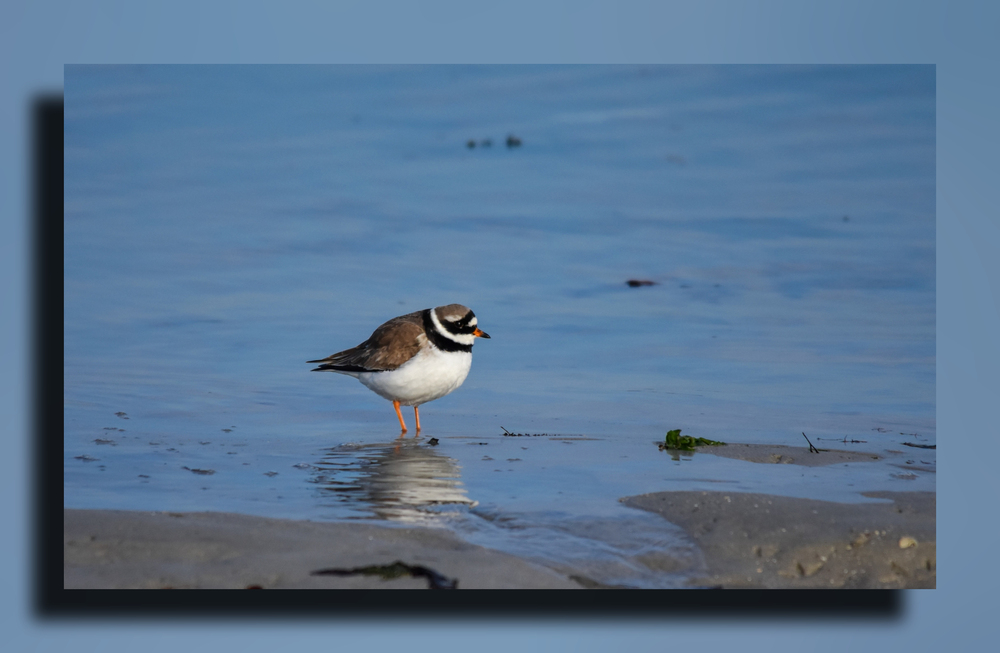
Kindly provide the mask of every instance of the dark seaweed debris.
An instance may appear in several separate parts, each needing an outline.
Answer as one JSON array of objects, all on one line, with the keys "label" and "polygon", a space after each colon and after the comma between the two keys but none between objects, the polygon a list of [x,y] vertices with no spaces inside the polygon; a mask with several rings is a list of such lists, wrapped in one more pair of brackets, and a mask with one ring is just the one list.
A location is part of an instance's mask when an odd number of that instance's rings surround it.
[{"label": "dark seaweed debris", "polygon": [[186,466],[182,466],[182,469],[184,469],[200,475],[213,475],[216,471],[211,469],[206,469],[190,468]]},{"label": "dark seaweed debris", "polygon": [[344,576],[355,575],[378,576],[385,580],[389,580],[405,576],[427,578],[429,589],[457,589],[458,581],[447,577],[432,569],[418,565],[411,565],[399,561],[386,565],[373,565],[348,569],[329,568],[311,572],[311,575],[318,576],[323,575]]},{"label": "dark seaweed debris", "polygon": [[504,427],[500,427],[504,432],[503,437],[538,437],[547,436],[550,434],[544,433],[515,433],[507,431]]},{"label": "dark seaweed debris", "polygon": [[727,444],[723,442],[710,440],[702,437],[684,436],[680,435],[682,429],[676,429],[667,432],[666,437],[664,442],[659,444],[659,450],[671,450],[694,451],[697,446],[723,446]]}]

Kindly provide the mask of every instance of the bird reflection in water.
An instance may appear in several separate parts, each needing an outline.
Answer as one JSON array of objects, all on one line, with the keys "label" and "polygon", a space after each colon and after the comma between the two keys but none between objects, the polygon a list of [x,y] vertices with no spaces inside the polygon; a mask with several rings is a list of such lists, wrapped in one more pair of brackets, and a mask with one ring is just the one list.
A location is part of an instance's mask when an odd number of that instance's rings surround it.
[{"label": "bird reflection in water", "polygon": [[456,460],[436,452],[432,446],[422,441],[397,439],[393,442],[374,444],[347,444],[325,450],[321,460],[315,463],[312,482],[320,486],[324,498],[351,504],[354,509],[373,517],[411,524],[432,525],[456,516],[466,507],[473,507],[478,503],[470,500],[460,480],[460,468]]}]

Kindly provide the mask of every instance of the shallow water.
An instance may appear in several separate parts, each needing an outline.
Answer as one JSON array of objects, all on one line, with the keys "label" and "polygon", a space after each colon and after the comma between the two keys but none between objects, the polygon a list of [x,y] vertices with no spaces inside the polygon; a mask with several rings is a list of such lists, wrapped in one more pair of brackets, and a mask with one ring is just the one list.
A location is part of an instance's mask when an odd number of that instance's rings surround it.
[{"label": "shallow water", "polygon": [[[472,541],[540,559],[605,584],[672,586],[684,582],[668,560],[694,555],[682,533],[658,517],[620,506],[618,497],[662,490],[720,489],[856,502],[865,490],[934,490],[934,452],[901,447],[901,442],[935,443],[935,87],[933,67],[601,67],[68,67],[66,72],[65,365],[65,501],[66,507],[226,511],[318,520],[369,519],[450,527]],[[399,314],[454,301],[473,307],[490,340],[476,342],[472,371],[462,388],[421,408],[423,433],[400,441],[392,406],[347,376],[310,373],[306,362],[360,343],[380,322]],[[803,445],[802,431],[819,447],[866,451],[905,450],[915,469],[901,470],[886,461],[814,468],[758,464],[700,454],[672,457],[655,446],[669,428],[722,441]],[[627,279],[651,280],[655,285],[631,288]],[[521,147],[506,147],[508,133],[520,137]]]}]

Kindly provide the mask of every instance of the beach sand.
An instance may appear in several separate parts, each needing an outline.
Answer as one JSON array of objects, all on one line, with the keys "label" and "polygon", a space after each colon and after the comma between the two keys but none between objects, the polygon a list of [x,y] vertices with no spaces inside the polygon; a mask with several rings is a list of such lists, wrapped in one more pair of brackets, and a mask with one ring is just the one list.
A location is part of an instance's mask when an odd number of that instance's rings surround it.
[{"label": "beach sand", "polygon": [[[330,523],[284,520],[225,513],[187,513],[65,509],[64,513],[64,588],[427,588],[434,582],[456,583],[458,589],[489,588],[557,589],[601,586],[573,580],[587,577],[570,569],[555,570],[509,554],[466,543],[446,529],[384,526],[376,523]],[[865,492],[861,495],[881,502],[842,503],[738,492],[676,491],[651,493],[619,499],[625,505],[655,513],[683,529],[699,550],[700,558],[680,560],[672,571],[688,574],[691,587],[752,588],[934,588],[936,583],[936,501],[934,492]],[[833,450],[814,455],[805,447],[742,445],[697,448],[699,452],[762,463],[810,466],[881,460],[881,455]],[[393,575],[395,561],[417,568],[417,575]],[[323,569],[341,570],[345,575],[313,575]]]},{"label": "beach sand", "polygon": [[458,589],[493,588],[580,588],[578,584],[540,566],[500,552],[466,543],[445,530],[426,528],[396,528],[357,523],[323,523],[274,519],[227,513],[174,513],[96,510],[64,510],[64,588],[207,588],[422,589],[430,587],[427,577],[406,575],[390,579],[359,573],[344,576],[312,575],[314,571],[333,568],[347,570],[399,562],[429,569],[456,583]]},{"label": "beach sand", "polygon": [[925,492],[865,492],[863,496],[891,500],[883,503],[846,504],[761,494],[745,494],[730,492],[660,492],[621,499],[625,505],[654,512],[684,529],[702,551],[705,565],[692,584],[728,588],[934,588],[936,581],[935,493]]}]

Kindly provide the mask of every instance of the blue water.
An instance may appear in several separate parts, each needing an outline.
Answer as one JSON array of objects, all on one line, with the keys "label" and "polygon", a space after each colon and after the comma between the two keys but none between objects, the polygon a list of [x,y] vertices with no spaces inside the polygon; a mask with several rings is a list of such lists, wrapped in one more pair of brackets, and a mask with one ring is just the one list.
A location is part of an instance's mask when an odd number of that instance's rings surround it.
[{"label": "blue water", "polygon": [[[321,520],[363,519],[451,528],[471,541],[525,555],[611,583],[672,587],[684,577],[643,566],[651,551],[690,555],[685,537],[659,517],[619,506],[621,496],[662,490],[721,489],[857,502],[865,490],[934,490],[934,451],[906,449],[901,442],[935,443],[935,77],[931,66],[641,66],[383,67],[361,66],[67,66],[65,81],[65,502],[68,507],[226,511]],[[421,409],[422,437],[400,440],[392,406],[347,376],[311,373],[307,361],[356,345],[392,316],[455,301],[472,307],[491,339],[477,341],[471,374],[460,390]],[[820,446],[867,451],[901,450],[922,469],[902,470],[887,462],[817,468],[755,464],[700,454],[675,460],[654,446],[670,428],[723,441],[803,445],[802,431]],[[627,279],[652,280],[656,285],[630,288]],[[509,133],[523,145],[508,149]]]}]

